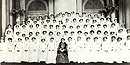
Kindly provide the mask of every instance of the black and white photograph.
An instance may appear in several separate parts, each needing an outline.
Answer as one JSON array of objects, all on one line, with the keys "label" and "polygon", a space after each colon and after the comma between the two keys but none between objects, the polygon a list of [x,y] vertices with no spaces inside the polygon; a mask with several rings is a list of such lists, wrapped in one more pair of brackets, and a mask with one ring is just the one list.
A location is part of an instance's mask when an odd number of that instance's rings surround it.
[{"label": "black and white photograph", "polygon": [[0,0],[0,65],[130,65],[130,0]]}]

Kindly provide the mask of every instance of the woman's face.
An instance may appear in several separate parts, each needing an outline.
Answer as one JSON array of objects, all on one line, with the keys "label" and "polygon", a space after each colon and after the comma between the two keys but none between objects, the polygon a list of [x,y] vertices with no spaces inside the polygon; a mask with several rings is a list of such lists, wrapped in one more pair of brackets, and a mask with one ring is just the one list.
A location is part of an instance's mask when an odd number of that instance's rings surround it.
[{"label": "woman's face", "polygon": [[10,34],[11,32],[12,31],[7,31],[7,34]]},{"label": "woman's face", "polygon": [[56,26],[56,29],[59,29],[59,26]]},{"label": "woman's face", "polygon": [[91,20],[87,19],[86,22],[87,23]]},{"label": "woman's face", "polygon": [[104,35],[107,35],[108,33],[109,32],[105,32]]},{"label": "woman's face", "polygon": [[50,33],[49,36],[52,36],[53,34],[54,33]]},{"label": "woman's face", "polygon": [[116,41],[120,42],[121,40],[121,38],[120,38]]},{"label": "woman's face", "polygon": [[39,26],[40,25],[36,25],[37,29]]},{"label": "woman's face", "polygon": [[117,39],[113,37],[112,40],[116,40]]},{"label": "woman's face", "polygon": [[87,33],[84,33],[85,36],[87,36]]},{"label": "woman's face", "polygon": [[89,38],[85,40],[87,41],[91,40],[89,39]]},{"label": "woman's face", "polygon": [[101,28],[101,26],[99,25],[96,27]]},{"label": "woman's face", "polygon": [[57,36],[60,36],[61,33],[59,32],[58,31]]},{"label": "woman's face", "polygon": [[127,33],[130,33],[130,30],[127,30]]},{"label": "woman's face", "polygon": [[106,41],[107,39],[108,38],[103,38],[103,41]]},{"label": "woman's face", "polygon": [[127,40],[130,40],[130,37],[128,37]]},{"label": "woman's face", "polygon": [[68,38],[68,41],[72,41],[72,38]]},{"label": "woman's face", "polygon": [[26,23],[29,24],[31,22],[29,21]]},{"label": "woman's face", "polygon": [[81,37],[78,37],[77,40],[80,41],[81,39]]},{"label": "woman's face", "polygon": [[62,38],[61,42],[65,42],[64,38],[63,40]]},{"label": "woman's face", "polygon": [[11,42],[13,41],[9,39],[8,41]]},{"label": "woman's face", "polygon": [[94,41],[97,41],[99,39],[95,38]]},{"label": "woman's face", "polygon": [[19,27],[17,24],[16,28],[18,29]]},{"label": "woman's face", "polygon": [[103,28],[107,28],[107,26],[103,26]]},{"label": "woman's face", "polygon": [[38,21],[34,21],[34,24],[38,23],[36,22]]},{"label": "woman's face", "polygon": [[102,32],[97,32],[98,35],[102,34],[100,33]]},{"label": "woman's face", "polygon": [[26,38],[25,37],[25,41],[28,41],[30,39]]}]

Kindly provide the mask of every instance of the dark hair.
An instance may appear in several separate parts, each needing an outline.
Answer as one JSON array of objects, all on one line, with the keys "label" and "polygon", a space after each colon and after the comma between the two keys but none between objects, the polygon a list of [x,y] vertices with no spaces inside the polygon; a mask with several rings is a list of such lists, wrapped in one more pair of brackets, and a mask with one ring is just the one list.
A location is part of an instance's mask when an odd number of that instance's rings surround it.
[{"label": "dark hair", "polygon": [[12,38],[8,38],[8,40],[12,40]]},{"label": "dark hair", "polygon": [[98,37],[94,37],[94,39],[98,39]]},{"label": "dark hair", "polygon": [[90,33],[93,32],[94,33],[93,29],[92,31],[91,29]]},{"label": "dark hair", "polygon": [[25,37],[25,39],[29,39],[29,37]]},{"label": "dark hair", "polygon": [[51,30],[49,33],[49,36],[51,32],[53,35],[53,32]]},{"label": "dark hair", "polygon": [[49,39],[55,39],[53,37]]},{"label": "dark hair", "polygon": [[36,24],[36,26],[39,26],[39,24]]},{"label": "dark hair", "polygon": [[77,31],[77,33],[82,33],[82,31]]},{"label": "dark hair", "polygon": [[100,29],[99,31],[98,29],[97,33],[100,32],[101,33]]},{"label": "dark hair", "polygon": [[63,38],[61,38],[61,40],[66,40]]},{"label": "dark hair", "polygon": [[68,31],[64,31],[64,33],[68,33]]},{"label": "dark hair", "polygon": [[69,40],[69,38],[72,39],[72,37],[68,37]]},{"label": "dark hair", "polygon": [[113,38],[117,38],[114,36],[110,37]]}]

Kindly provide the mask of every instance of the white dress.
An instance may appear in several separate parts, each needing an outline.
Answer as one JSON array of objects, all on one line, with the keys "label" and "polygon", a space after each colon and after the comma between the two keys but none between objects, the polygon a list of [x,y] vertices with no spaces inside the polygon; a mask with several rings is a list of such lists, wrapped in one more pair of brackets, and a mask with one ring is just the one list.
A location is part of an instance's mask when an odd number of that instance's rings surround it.
[{"label": "white dress", "polygon": [[110,47],[110,42],[108,41],[103,41],[102,45],[103,55],[102,54],[103,58],[102,60],[105,62],[110,63],[114,62],[113,61],[113,58],[111,54]]},{"label": "white dress", "polygon": [[111,55],[113,59],[111,60],[116,61],[116,55],[117,57],[116,52],[116,45],[114,45],[118,43],[117,42],[115,39],[112,43],[111,41],[112,52],[111,50]]},{"label": "white dress", "polygon": [[22,61],[27,62],[29,61],[29,56],[30,50],[29,45],[29,41],[27,41],[23,44],[23,48],[22,51],[23,49],[22,57]]},{"label": "white dress", "polygon": [[47,42],[42,43],[42,41],[39,46],[40,50],[39,48],[39,61],[46,61],[47,57]]},{"label": "white dress", "polygon": [[128,55],[125,55],[124,59],[126,62],[130,62],[130,56],[127,56],[130,55],[130,40],[126,41],[126,51],[127,53],[126,54]]},{"label": "white dress", "polygon": [[71,42],[67,42],[68,46],[68,54],[69,62],[74,61],[72,62],[76,62],[76,58],[75,53],[76,55],[75,50],[76,52],[76,46],[74,41],[69,41]]},{"label": "white dress", "polygon": [[77,42],[77,47],[76,54],[78,54],[77,57],[77,61],[80,62],[78,63],[83,62],[84,58],[84,51],[83,46],[84,42],[83,44],[82,40],[78,41]]},{"label": "white dress", "polygon": [[[8,38],[12,38],[13,41],[13,30],[10,28],[6,30],[5,35],[5,42],[9,41],[8,40]],[[10,33],[6,33],[9,31],[12,31]]]},{"label": "white dress", "polygon": [[117,53],[116,58],[116,62],[118,63],[122,63],[121,50],[121,41],[116,43],[117,48],[116,55]]},{"label": "white dress", "polygon": [[90,40],[88,41],[83,42],[85,43],[85,50],[84,55],[85,53],[84,57],[85,55],[84,59],[85,63],[87,63],[92,62],[90,60],[91,54],[90,56],[91,45],[89,44],[91,44]]},{"label": "white dress", "polygon": [[49,63],[56,63],[56,61],[57,49],[58,48],[56,43],[54,42],[56,41],[50,41],[48,45],[48,53],[47,51],[48,55],[47,53],[47,59],[46,63],[48,64]]},{"label": "white dress", "polygon": [[38,46],[36,42],[34,40],[31,45],[30,43],[30,51],[29,58],[29,62],[38,62],[38,58],[37,54],[38,50],[37,51],[38,47]]},{"label": "white dress", "polygon": [[93,58],[94,59],[95,59],[94,52],[94,43],[93,39],[90,39],[88,42],[88,47],[89,51],[88,56],[88,62],[94,62]]},{"label": "white dress", "polygon": [[9,43],[5,44],[7,45],[6,51],[6,55],[5,62],[13,62],[14,54],[14,45]]},{"label": "white dress", "polygon": [[14,55],[14,62],[19,63],[21,62],[22,58],[21,53],[22,55],[22,44],[24,43],[18,42],[15,48]]},{"label": "white dress", "polygon": [[5,53],[6,49],[5,44],[6,43],[2,42],[0,44],[0,62],[6,61],[5,60]]}]

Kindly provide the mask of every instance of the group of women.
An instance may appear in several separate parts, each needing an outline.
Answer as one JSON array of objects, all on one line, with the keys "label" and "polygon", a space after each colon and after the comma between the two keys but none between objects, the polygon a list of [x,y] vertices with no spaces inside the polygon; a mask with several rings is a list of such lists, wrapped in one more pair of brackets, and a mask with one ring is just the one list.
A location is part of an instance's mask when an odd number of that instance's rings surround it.
[{"label": "group of women", "polygon": [[16,21],[17,23],[15,24],[13,28],[9,23],[8,27],[5,32],[5,40],[1,39],[0,48],[0,57],[1,55],[0,61],[11,62],[22,62],[20,61],[27,62],[41,62],[43,61],[47,63],[67,63],[72,61],[75,62],[86,62],[84,63],[93,62],[105,62],[112,63],[115,61],[119,63],[123,61],[128,62],[130,61],[128,56],[130,53],[129,41],[130,39],[130,29],[126,29],[117,23],[116,17],[114,21],[113,21],[108,17],[105,18],[103,15],[95,14],[88,14],[83,13],[83,16],[81,16],[77,13],[72,12],[70,13],[66,12],[64,13],[60,13],[55,16],[54,15],[50,15],[50,17],[46,16],[44,18],[40,16],[38,17],[28,17],[26,21],[21,21],[23,22]]}]

